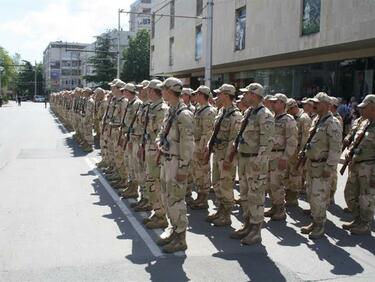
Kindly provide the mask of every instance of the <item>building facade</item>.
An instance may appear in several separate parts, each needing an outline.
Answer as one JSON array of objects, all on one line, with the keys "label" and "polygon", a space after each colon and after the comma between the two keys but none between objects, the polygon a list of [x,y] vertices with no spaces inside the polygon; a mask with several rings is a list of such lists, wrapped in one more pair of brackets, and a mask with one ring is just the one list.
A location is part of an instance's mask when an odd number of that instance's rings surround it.
[{"label": "building facade", "polygon": [[44,75],[46,88],[47,92],[60,91],[66,89],[73,89],[81,85],[81,64],[80,51],[86,48],[89,45],[85,43],[71,43],[58,41],[49,43],[43,54]]},{"label": "building facade", "polygon": [[136,0],[130,7],[130,31],[135,33],[139,30],[141,29],[145,29],[150,30],[151,28],[151,0]]},{"label": "building facade", "polygon": [[[254,81],[262,83],[269,94],[281,92],[296,98],[311,96],[318,91],[325,91],[331,95],[349,98],[354,96],[359,99],[367,94],[375,91],[375,1],[365,0],[235,0],[229,1],[213,0],[213,14],[212,87],[217,87],[223,83],[231,83],[240,88]],[[172,0],[156,13],[180,16],[189,16],[194,18],[159,17],[154,14],[151,31],[151,60],[150,71],[152,76],[165,76],[174,75],[182,78],[185,84],[195,87],[204,83],[204,68],[206,51],[207,25],[206,15],[207,11],[206,1],[201,0],[181,1]],[[166,1],[154,0],[152,14]]]}]

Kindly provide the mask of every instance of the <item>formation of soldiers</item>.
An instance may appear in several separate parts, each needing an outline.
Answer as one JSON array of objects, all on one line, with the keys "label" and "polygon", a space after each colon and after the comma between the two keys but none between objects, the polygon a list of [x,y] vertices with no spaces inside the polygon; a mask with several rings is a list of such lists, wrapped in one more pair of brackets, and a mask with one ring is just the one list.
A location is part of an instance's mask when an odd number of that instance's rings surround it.
[{"label": "formation of soldiers", "polygon": [[[337,183],[337,169],[342,150],[346,148],[345,161],[341,173],[349,166],[349,174],[345,190],[346,209],[353,214],[353,222],[343,224],[343,228],[357,235],[370,234],[370,226],[374,216],[375,198],[375,95],[368,95],[359,106],[362,116],[355,122],[350,133],[343,139],[342,121],[336,111],[338,100],[320,91],[315,97],[302,101],[303,109],[292,99],[281,93],[270,96],[265,94],[263,86],[257,82],[239,90],[242,94],[237,99],[234,85],[224,84],[218,89],[211,91],[207,86],[201,86],[195,90],[183,87],[183,83],[172,76],[163,82],[159,80],[143,81],[137,85],[116,79],[109,83],[111,90],[83,88],[51,94],[50,100],[51,107],[62,122],[70,129],[75,131],[74,137],[88,153],[93,150],[94,136],[100,144],[102,159],[98,166],[121,197],[139,199],[132,206],[136,212],[145,211],[151,214],[142,222],[148,229],[165,228],[170,232],[156,242],[168,253],[186,250],[187,208],[208,210],[209,191],[213,188],[215,211],[207,216],[206,221],[216,226],[231,226],[231,212],[235,204],[240,205],[243,217],[243,227],[229,234],[231,238],[241,240],[241,244],[250,245],[262,242],[261,231],[265,216],[276,221],[286,220],[286,207],[298,205],[300,194],[305,192],[311,209],[311,224],[302,227],[301,232],[308,235],[310,239],[318,239],[324,236],[327,209],[335,194]],[[235,200],[236,172],[239,178],[240,198]],[[270,199],[271,207],[265,210],[266,194]],[[193,198],[193,190],[198,196]]]}]

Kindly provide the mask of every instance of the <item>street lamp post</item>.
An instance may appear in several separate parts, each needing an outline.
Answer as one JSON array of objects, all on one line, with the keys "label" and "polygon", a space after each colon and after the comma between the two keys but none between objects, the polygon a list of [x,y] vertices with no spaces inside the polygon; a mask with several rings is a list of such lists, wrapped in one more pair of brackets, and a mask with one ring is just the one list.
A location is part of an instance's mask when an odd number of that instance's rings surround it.
[{"label": "street lamp post", "polygon": [[0,97],[2,97],[2,74],[4,70],[4,67],[0,66]]}]

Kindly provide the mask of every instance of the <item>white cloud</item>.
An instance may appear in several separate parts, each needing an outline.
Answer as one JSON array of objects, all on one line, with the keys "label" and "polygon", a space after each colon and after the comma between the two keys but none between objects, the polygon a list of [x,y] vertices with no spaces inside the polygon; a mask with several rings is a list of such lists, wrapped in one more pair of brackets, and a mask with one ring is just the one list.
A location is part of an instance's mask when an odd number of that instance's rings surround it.
[{"label": "white cloud", "polygon": [[[128,10],[131,3],[135,0],[109,0],[105,1],[101,0],[61,0],[59,1],[48,1],[41,10],[29,10],[26,16],[22,18],[15,17],[11,20],[0,22],[0,38],[2,38],[0,44],[12,54],[16,53],[20,53],[23,59],[34,61],[42,61],[43,52],[49,42],[59,40],[65,41],[90,43],[94,41],[94,36],[100,34],[108,29],[117,28],[117,12],[119,7]],[[128,28],[128,16],[125,14],[121,14],[121,26],[124,30]]]}]

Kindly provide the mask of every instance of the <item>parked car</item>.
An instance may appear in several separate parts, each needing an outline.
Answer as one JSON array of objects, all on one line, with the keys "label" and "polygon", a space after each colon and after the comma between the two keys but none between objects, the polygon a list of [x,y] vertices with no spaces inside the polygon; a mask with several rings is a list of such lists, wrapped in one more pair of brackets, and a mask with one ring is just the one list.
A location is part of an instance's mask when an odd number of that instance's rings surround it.
[{"label": "parked car", "polygon": [[45,96],[43,96],[37,95],[36,97],[35,95],[34,102],[45,102]]}]

